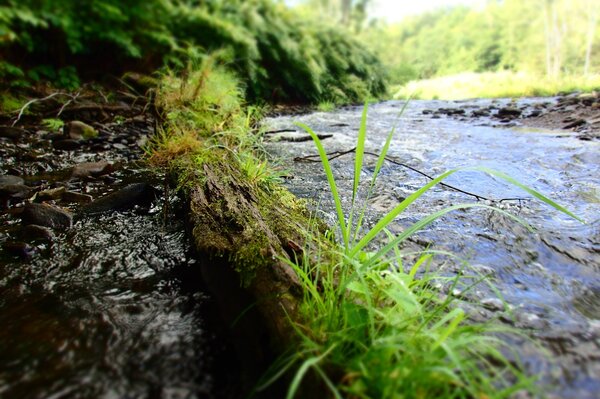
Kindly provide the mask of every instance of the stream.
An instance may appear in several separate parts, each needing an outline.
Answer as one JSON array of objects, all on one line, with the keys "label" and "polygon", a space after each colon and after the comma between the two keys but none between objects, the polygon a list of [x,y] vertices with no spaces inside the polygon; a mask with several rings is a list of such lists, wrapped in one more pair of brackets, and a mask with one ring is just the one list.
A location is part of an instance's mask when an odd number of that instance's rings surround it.
[{"label": "stream", "polygon": [[[426,249],[451,252],[466,262],[467,266],[453,257],[437,255],[434,267],[443,275],[486,275],[497,291],[484,282],[467,291],[440,286],[443,295],[455,295],[472,320],[498,319],[525,332],[531,339],[511,338],[528,372],[539,377],[539,381],[553,398],[595,398],[600,388],[600,141],[581,141],[573,133],[528,128],[515,121],[502,124],[489,119],[454,118],[436,115],[432,110],[481,108],[493,104],[498,107],[509,106],[510,100],[475,100],[467,102],[412,101],[401,116],[402,101],[390,101],[370,106],[368,115],[366,150],[378,154],[393,125],[398,126],[388,154],[391,159],[434,177],[452,168],[482,166],[501,171],[561,204],[587,222],[581,223],[535,199],[519,188],[479,171],[461,171],[444,182],[459,189],[489,199],[483,203],[496,206],[527,221],[536,231],[531,232],[511,219],[490,210],[474,209],[452,212],[411,237],[403,246],[406,253]],[[299,197],[310,199],[322,218],[335,225],[334,206],[321,164],[305,160],[315,160],[316,149],[305,133],[292,123],[302,122],[321,135],[327,152],[346,151],[355,148],[362,107],[345,107],[329,113],[316,112],[307,115],[270,117],[266,122],[269,151],[287,171],[286,186]],[[386,161],[366,209],[366,227],[371,226],[398,203],[429,181],[425,176],[399,165]],[[477,201],[475,197],[438,185],[414,203],[389,226],[390,231],[398,233],[423,217],[449,206]],[[345,209],[349,209],[352,189],[354,157],[348,154],[331,161]],[[359,196],[363,201],[377,158],[366,156]],[[522,99],[515,104],[526,110],[536,99]]]},{"label": "stream", "polygon": [[[93,125],[100,134],[92,139],[73,138],[32,125],[1,138],[0,191],[3,206],[0,221],[0,398],[235,398],[239,374],[226,336],[227,327],[219,318],[213,298],[202,285],[201,273],[190,247],[184,225],[185,207],[178,197],[164,188],[164,178],[157,177],[137,160],[143,154],[140,148],[153,130],[153,118],[148,115]],[[15,131],[5,127],[3,133]]]}]

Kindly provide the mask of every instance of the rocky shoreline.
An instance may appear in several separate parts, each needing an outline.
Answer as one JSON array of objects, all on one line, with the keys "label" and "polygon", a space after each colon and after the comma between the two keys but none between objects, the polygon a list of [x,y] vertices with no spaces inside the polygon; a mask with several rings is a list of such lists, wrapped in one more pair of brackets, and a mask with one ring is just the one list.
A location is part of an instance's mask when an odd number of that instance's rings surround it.
[{"label": "rocky shoreline", "polygon": [[490,105],[481,106],[470,104],[466,107],[460,106],[467,101],[455,101],[456,106],[425,110],[422,112],[435,118],[447,116],[463,121],[467,121],[487,126],[501,127],[524,126],[548,130],[553,130],[565,133],[575,133],[580,140],[600,140],[600,92],[584,94],[576,93],[549,98],[534,98],[526,102],[512,102],[506,103],[494,100]]}]

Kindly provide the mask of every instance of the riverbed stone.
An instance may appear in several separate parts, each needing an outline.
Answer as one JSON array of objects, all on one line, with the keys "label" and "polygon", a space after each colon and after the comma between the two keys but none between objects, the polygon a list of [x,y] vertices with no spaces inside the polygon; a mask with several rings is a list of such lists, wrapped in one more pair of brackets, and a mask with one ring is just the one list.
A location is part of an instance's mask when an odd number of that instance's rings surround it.
[{"label": "riverbed stone", "polygon": [[66,188],[62,186],[60,187],[52,188],[41,191],[37,193],[37,197],[38,199],[43,201],[48,200],[56,200],[62,198],[62,195],[66,192]]},{"label": "riverbed stone", "polygon": [[498,110],[496,116],[497,118],[508,119],[512,119],[516,118],[520,116],[522,112],[521,110],[515,107],[503,107]]},{"label": "riverbed stone", "polygon": [[100,198],[83,208],[82,212],[88,214],[94,214],[115,211],[123,211],[132,209],[136,206],[148,207],[155,198],[156,190],[150,185],[146,183],[134,183],[126,186],[118,191]]},{"label": "riverbed stone", "polygon": [[7,185],[23,185],[24,181],[21,177],[12,175],[1,175],[0,178],[0,187]]},{"label": "riverbed stone", "polygon": [[0,186],[0,199],[7,201],[12,199],[15,200],[21,200],[27,198],[31,192],[31,188],[23,184],[8,184]]},{"label": "riverbed stone", "polygon": [[48,227],[55,229],[67,229],[72,227],[73,217],[71,213],[61,208],[44,203],[40,204],[32,203],[28,203],[25,207],[21,216],[23,224],[33,224]]},{"label": "riverbed stone", "polygon": [[73,169],[72,173],[72,177],[77,178],[81,178],[96,177],[104,175],[113,172],[113,165],[106,161],[100,161],[98,162],[87,162],[76,165]]},{"label": "riverbed stone", "polygon": [[21,128],[10,126],[0,126],[0,137],[7,138],[15,140],[17,140],[21,138],[28,133],[27,132],[27,131]]},{"label": "riverbed stone", "polygon": [[501,311],[505,309],[505,307],[504,303],[501,299],[493,297],[488,297],[490,298],[485,298],[481,300],[481,304],[483,307],[492,311]]},{"label": "riverbed stone", "polygon": [[78,149],[81,145],[82,144],[79,140],[69,139],[63,139],[65,140],[53,141],[53,146],[55,149],[67,151],[72,151]]},{"label": "riverbed stone", "polygon": [[66,191],[63,195],[62,199],[64,200],[62,201],[84,204],[90,203],[94,200],[92,196],[88,194],[84,194],[72,191]]},{"label": "riverbed stone", "polygon": [[9,241],[2,244],[2,248],[8,253],[14,256],[18,256],[19,258],[26,259],[30,258],[35,252],[35,248],[26,243],[22,242],[14,241]]},{"label": "riverbed stone", "polygon": [[72,121],[65,124],[63,128],[64,133],[71,139],[76,140],[88,140],[94,138],[98,136],[98,131],[93,127],[83,122],[79,121]]},{"label": "riverbed stone", "polygon": [[23,227],[23,234],[26,239],[36,240],[41,239],[49,241],[53,241],[54,237],[52,230],[47,227],[31,224]]}]

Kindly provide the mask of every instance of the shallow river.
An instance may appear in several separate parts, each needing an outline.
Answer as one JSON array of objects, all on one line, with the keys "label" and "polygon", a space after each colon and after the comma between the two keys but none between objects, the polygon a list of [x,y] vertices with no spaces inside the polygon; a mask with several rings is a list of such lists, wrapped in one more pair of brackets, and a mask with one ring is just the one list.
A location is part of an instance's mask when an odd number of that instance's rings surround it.
[{"label": "shallow river", "polygon": [[[490,127],[491,123],[432,117],[427,110],[445,107],[459,108],[490,105],[490,101],[481,100],[465,103],[434,101],[412,101],[402,116],[398,116],[403,103],[392,101],[370,106],[368,118],[367,150],[378,153],[392,127],[399,124],[389,152],[390,158],[433,176],[457,167],[484,166],[501,171],[550,197],[587,222],[582,224],[536,200],[519,188],[480,172],[459,172],[445,182],[462,190],[496,201],[486,201],[524,219],[535,228],[534,234],[506,217],[487,210],[457,211],[437,221],[411,238],[405,250],[427,248],[437,250],[448,250],[467,261],[472,269],[489,275],[503,302],[495,300],[497,296],[485,283],[465,294],[464,306],[470,308],[473,319],[498,318],[525,331],[549,351],[545,355],[528,340],[515,342],[530,373],[540,375],[540,384],[546,384],[551,396],[570,398],[593,398],[600,389],[600,142],[578,140],[575,136],[564,132],[544,131],[522,127]],[[333,112],[270,118],[267,122],[270,131],[289,130],[297,132],[270,133],[269,152],[283,160],[289,170],[288,187],[299,196],[314,199],[323,217],[334,223],[333,206],[320,163],[295,162],[292,158],[316,155],[316,149],[311,141],[296,142],[303,137],[293,121],[304,122],[318,133],[332,136],[323,140],[327,152],[351,150],[355,145],[362,107],[348,107]],[[372,224],[404,198],[427,182],[427,178],[407,168],[388,162],[383,168],[373,195],[368,201],[368,223]],[[396,219],[390,229],[397,232],[432,212],[448,206],[477,200],[471,196],[445,187],[439,187],[430,191]],[[347,206],[350,198],[353,175],[353,154],[333,159],[332,166]],[[441,273],[451,274],[460,271],[460,262],[444,256],[438,258],[437,266]],[[370,156],[363,172],[363,187],[368,183],[376,158]],[[496,103],[501,106],[509,101],[500,100]],[[447,294],[461,296],[460,291]],[[498,201],[513,198],[521,200]]]}]

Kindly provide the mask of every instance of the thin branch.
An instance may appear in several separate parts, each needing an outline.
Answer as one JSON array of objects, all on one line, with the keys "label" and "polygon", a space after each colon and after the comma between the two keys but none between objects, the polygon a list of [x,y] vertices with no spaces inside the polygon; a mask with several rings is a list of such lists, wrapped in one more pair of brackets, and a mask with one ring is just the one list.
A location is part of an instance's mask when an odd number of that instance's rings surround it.
[{"label": "thin branch", "polygon": [[[473,197],[478,201],[482,200],[484,201],[499,202],[516,201],[520,202],[530,200],[526,198],[505,198],[497,200],[463,190],[454,186],[444,183],[439,183],[442,187]],[[434,180],[434,177],[413,167],[386,156],[385,160],[395,165],[406,168],[431,180]],[[332,152],[327,154],[329,161],[333,160],[342,156],[356,152],[356,147],[349,150]],[[298,157],[294,158],[294,161],[299,162],[312,162],[316,163],[320,162],[319,155],[310,155],[303,157]],[[378,157],[379,155],[372,152],[365,151],[364,154],[369,156]]]},{"label": "thin branch", "polygon": [[73,100],[73,96],[69,94],[60,92],[57,92],[41,99],[33,99],[29,101],[25,104],[23,106],[20,110],[16,119],[11,126],[13,126],[13,127],[18,123],[26,109],[31,105],[37,102],[41,102],[46,101],[54,97],[61,95],[67,96],[72,98]]},{"label": "thin branch", "polygon": [[82,91],[79,91],[69,100],[62,106],[57,114],[57,117],[59,117],[66,107],[71,103],[75,101],[80,96],[81,92]]}]

